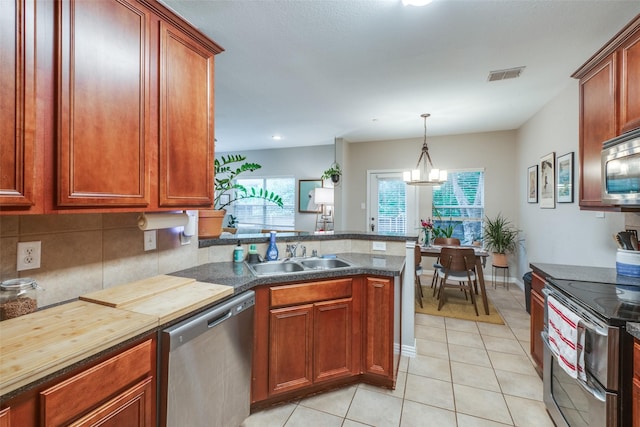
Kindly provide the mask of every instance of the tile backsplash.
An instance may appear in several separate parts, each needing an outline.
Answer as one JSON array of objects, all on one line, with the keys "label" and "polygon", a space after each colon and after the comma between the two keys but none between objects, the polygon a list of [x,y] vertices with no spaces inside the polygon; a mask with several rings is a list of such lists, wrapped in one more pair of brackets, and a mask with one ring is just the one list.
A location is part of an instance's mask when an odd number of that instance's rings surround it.
[{"label": "tile backsplash", "polygon": [[[199,260],[197,237],[192,238],[191,244],[182,246],[178,235],[182,228],[157,230],[157,250],[144,252],[143,232],[137,226],[137,213],[107,214],[34,215],[16,216],[0,216],[0,281],[17,277],[33,277],[44,290],[38,296],[39,307],[75,298],[82,294],[160,274],[168,273],[197,265]],[[16,272],[17,242],[41,241],[41,268]]]},{"label": "tile backsplash", "polygon": [[[179,234],[183,228],[157,230],[157,249],[145,252],[143,232],[137,226],[138,213],[114,213],[106,214],[27,215],[21,216],[0,216],[0,281],[18,277],[33,277],[44,290],[38,296],[38,306],[44,306],[76,298],[83,294],[161,274],[173,272],[209,262],[231,261],[234,239],[227,245],[198,249],[197,237],[193,236],[191,244],[181,246]],[[307,248],[307,256],[315,249],[320,254],[348,252],[373,253],[371,240],[324,240],[302,242]],[[41,268],[16,272],[17,242],[41,241]],[[405,252],[405,242],[388,242],[385,254],[403,256]],[[267,243],[257,245],[258,252],[263,255],[266,251]],[[284,257],[285,242],[277,245]],[[244,251],[248,253],[248,245],[244,244]]]}]

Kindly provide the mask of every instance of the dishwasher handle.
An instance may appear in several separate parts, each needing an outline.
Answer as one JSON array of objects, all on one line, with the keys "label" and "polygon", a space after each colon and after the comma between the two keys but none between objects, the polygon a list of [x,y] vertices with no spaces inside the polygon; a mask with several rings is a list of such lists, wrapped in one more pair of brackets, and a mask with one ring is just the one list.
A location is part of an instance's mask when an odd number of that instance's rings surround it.
[{"label": "dishwasher handle", "polygon": [[231,309],[221,316],[216,317],[212,319],[207,321],[208,328],[212,328],[222,323],[231,317],[232,317],[233,313]]},{"label": "dishwasher handle", "polygon": [[162,331],[163,342],[168,343],[169,351],[174,350],[211,329],[240,314],[249,309],[253,310],[255,303],[255,291],[249,290],[229,300],[216,305],[205,311],[183,321]]}]

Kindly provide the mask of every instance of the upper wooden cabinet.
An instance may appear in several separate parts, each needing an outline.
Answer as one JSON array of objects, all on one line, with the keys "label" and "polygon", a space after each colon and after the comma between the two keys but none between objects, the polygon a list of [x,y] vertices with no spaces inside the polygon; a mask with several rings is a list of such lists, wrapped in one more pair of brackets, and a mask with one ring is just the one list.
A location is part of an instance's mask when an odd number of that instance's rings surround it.
[{"label": "upper wooden cabinet", "polygon": [[639,15],[581,67],[572,77],[580,79],[580,136],[579,143],[580,183],[579,202],[582,209],[619,209],[602,203],[601,164],[602,143],[627,131],[640,127],[640,15]]},{"label": "upper wooden cabinet", "polygon": [[0,108],[1,113],[0,120],[0,206],[18,208],[24,210],[33,208],[36,203],[37,192],[42,190],[36,184],[36,159],[37,151],[35,130],[36,124],[35,63],[35,3],[23,0],[15,1],[0,1]]},{"label": "upper wooden cabinet", "polygon": [[[9,214],[87,211],[97,212],[154,210],[211,207],[213,202],[214,121],[214,55],[224,50],[155,0],[110,0],[88,1],[63,0],[38,4],[37,12],[32,1],[0,2],[2,58],[0,62],[2,85],[0,211]],[[41,159],[43,167],[35,167]]]},{"label": "upper wooden cabinet", "polygon": [[104,206],[115,205],[147,207],[150,203],[151,134],[150,129],[150,72],[149,68],[150,38],[150,12],[142,5],[121,0],[81,1],[64,0],[58,3],[58,42],[59,52],[57,67],[59,71],[58,86],[58,206]]}]

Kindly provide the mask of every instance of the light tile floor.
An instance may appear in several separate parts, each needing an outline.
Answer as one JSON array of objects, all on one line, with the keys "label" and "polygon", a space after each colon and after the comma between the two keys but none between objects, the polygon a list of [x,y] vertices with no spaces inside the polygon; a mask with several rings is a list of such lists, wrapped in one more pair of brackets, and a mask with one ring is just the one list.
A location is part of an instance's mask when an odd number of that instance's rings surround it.
[{"label": "light tile floor", "polygon": [[[554,427],[542,403],[542,383],[529,356],[529,316],[525,309],[524,292],[512,283],[509,288],[487,289],[488,296],[501,314],[506,324],[498,325],[432,316],[417,313],[415,331],[418,355],[414,358],[402,358],[396,387],[394,391],[363,384],[355,385],[254,413],[244,421],[242,427],[303,427],[410,426],[465,427],[516,426]],[[425,277],[421,283],[430,283],[430,278]]]}]

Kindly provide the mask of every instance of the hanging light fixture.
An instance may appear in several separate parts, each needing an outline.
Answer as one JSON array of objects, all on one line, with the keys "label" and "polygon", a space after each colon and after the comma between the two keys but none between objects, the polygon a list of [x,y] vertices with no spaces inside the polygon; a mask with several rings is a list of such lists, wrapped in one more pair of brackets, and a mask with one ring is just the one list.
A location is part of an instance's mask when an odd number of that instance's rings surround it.
[{"label": "hanging light fixture", "polygon": [[[439,186],[446,182],[447,178],[447,171],[434,168],[428,149],[426,138],[426,119],[431,116],[429,113],[425,113],[420,116],[424,119],[424,137],[423,144],[416,168],[411,171],[405,171],[403,174],[403,179],[408,185],[425,186]],[[422,171],[419,167],[422,160]]]}]

